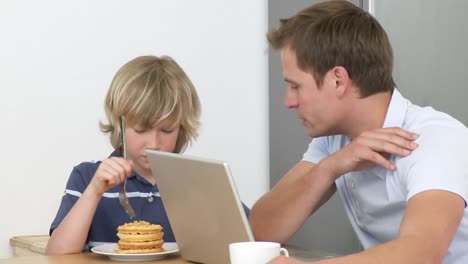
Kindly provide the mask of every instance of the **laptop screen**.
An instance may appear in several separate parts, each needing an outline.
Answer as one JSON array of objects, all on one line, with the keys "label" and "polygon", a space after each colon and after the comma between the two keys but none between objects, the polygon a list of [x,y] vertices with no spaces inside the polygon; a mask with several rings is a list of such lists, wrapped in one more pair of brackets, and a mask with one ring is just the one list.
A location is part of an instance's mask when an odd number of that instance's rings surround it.
[{"label": "laptop screen", "polygon": [[251,230],[227,163],[203,158],[179,154],[147,150],[147,156],[151,166],[153,175],[155,179],[182,257],[187,260],[205,263],[229,263],[229,244],[234,242],[249,241],[254,241]]}]

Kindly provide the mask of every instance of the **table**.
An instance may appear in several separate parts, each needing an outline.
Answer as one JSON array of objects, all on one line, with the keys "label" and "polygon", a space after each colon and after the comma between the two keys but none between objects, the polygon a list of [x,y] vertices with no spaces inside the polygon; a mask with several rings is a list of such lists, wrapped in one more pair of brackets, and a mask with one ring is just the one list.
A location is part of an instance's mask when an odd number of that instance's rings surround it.
[{"label": "table", "polygon": [[[0,259],[0,264],[84,264],[82,263],[91,264],[102,264],[107,263],[118,264],[131,263],[129,262],[119,262],[111,260],[106,256],[93,253],[89,253],[81,254],[76,254],[61,255],[51,256],[41,255],[33,256],[29,256],[19,257],[7,259]],[[150,261],[134,262],[132,263],[145,264],[186,264],[191,262],[184,261],[178,254],[168,257],[164,259],[156,261]]]},{"label": "table", "polygon": [[331,258],[341,256],[338,254],[336,254],[316,249],[304,249],[304,248],[293,245],[283,245],[283,247],[287,249],[290,255],[291,256],[297,259],[304,261],[317,261],[329,258]]},{"label": "table", "polygon": [[[93,253],[87,253],[85,254],[74,254],[50,256],[43,255],[29,256],[25,256],[6,259],[0,259],[0,264],[77,264],[85,263],[90,264],[101,264],[108,263],[117,264],[121,263],[122,264],[127,262],[119,262],[111,260],[106,256]],[[291,256],[302,260],[311,261],[317,261],[321,259],[337,256],[326,252],[318,250],[305,250],[293,245],[285,245]],[[133,262],[140,264],[184,264],[191,263],[193,262],[188,262],[182,259],[178,253],[157,261],[151,261]]]}]

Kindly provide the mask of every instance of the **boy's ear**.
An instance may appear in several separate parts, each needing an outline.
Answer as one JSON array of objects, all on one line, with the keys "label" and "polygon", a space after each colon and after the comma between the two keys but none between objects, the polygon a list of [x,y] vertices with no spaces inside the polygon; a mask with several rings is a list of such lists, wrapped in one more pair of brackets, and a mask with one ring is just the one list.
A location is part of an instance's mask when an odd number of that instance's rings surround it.
[{"label": "boy's ear", "polygon": [[336,66],[330,71],[331,73],[332,81],[336,91],[337,96],[341,98],[342,97],[346,94],[349,89],[351,81],[349,77],[348,71],[343,67],[341,66]]}]

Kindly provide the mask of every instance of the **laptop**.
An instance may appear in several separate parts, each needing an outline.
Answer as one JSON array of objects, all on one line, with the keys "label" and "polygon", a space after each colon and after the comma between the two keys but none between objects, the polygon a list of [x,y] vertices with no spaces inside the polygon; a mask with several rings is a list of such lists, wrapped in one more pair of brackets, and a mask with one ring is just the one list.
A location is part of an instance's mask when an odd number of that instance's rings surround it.
[{"label": "laptop", "polygon": [[186,260],[211,264],[229,264],[229,243],[254,240],[251,230],[227,163],[219,161],[179,154],[147,150],[146,152],[164,205],[182,257]]}]

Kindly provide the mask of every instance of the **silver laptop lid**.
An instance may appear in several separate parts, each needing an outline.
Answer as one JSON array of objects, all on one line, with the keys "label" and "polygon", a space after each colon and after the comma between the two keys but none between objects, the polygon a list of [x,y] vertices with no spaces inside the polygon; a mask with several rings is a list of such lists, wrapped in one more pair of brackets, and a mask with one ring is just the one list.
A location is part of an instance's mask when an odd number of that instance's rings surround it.
[{"label": "silver laptop lid", "polygon": [[223,162],[179,154],[147,150],[147,154],[156,182],[182,257],[187,260],[211,264],[217,264],[230,263],[228,245],[233,242],[254,241],[242,204],[240,200],[227,163]]}]

